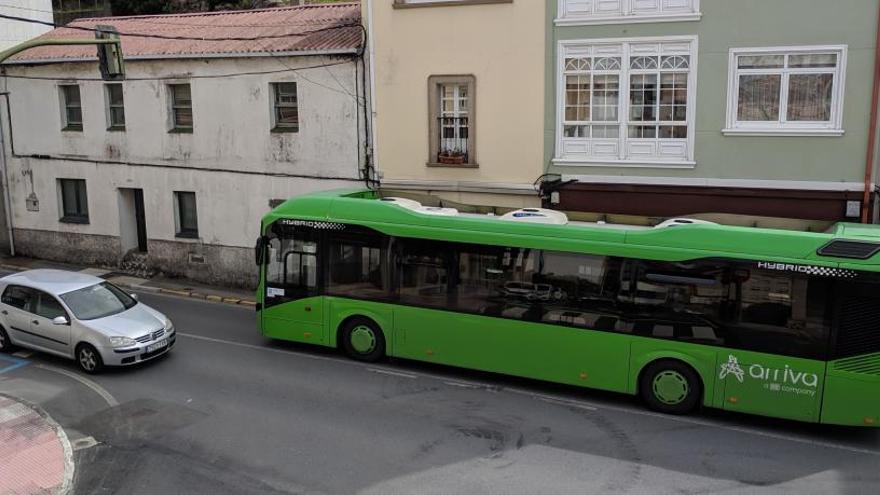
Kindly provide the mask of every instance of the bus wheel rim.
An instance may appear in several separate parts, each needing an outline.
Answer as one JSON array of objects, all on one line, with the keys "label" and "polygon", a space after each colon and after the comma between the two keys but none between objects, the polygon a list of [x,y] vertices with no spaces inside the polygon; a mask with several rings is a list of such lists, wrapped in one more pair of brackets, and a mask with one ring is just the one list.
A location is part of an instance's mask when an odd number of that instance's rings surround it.
[{"label": "bus wheel rim", "polygon": [[376,345],[376,338],[372,329],[365,325],[358,325],[351,331],[350,341],[352,348],[357,352],[361,354],[367,354],[373,351]]},{"label": "bus wheel rim", "polygon": [[660,402],[670,405],[675,405],[684,401],[688,394],[689,388],[686,378],[678,372],[670,370],[666,370],[657,374],[652,383],[654,395]]}]

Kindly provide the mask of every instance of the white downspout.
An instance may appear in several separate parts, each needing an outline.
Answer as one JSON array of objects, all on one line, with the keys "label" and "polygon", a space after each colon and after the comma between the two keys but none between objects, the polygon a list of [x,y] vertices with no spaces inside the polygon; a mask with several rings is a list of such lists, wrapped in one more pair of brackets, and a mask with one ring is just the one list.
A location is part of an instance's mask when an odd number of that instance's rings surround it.
[{"label": "white downspout", "polygon": [[[4,198],[5,217],[9,242],[10,255],[15,256],[11,207],[10,191],[9,184],[7,177],[7,160],[5,142],[5,132],[3,126],[3,108],[0,106],[0,182],[2,182],[2,191]],[[8,99],[10,96],[7,91],[1,95]],[[9,121],[11,122],[11,116],[8,116]],[[7,109],[11,107],[6,106]]]},{"label": "white downspout", "polygon": [[380,163],[377,142],[376,113],[376,93],[375,70],[375,60],[373,20],[373,0],[367,0],[367,15],[368,53],[369,60],[368,67],[370,74],[370,96],[369,100],[370,110],[370,126],[371,130],[370,137],[373,160],[373,166],[377,175],[376,179],[380,179]]}]

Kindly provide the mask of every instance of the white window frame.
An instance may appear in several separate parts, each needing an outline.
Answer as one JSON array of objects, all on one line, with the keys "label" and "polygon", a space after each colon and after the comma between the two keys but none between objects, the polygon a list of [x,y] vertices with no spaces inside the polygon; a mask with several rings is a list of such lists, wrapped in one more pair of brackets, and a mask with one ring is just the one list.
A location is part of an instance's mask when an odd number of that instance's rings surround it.
[{"label": "white window frame", "polygon": [[[696,114],[698,59],[698,36],[667,36],[665,37],[648,37],[572,40],[559,41],[557,49],[556,130],[556,143],[553,164],[569,166],[600,167],[635,167],[642,168],[691,169],[696,166],[694,151],[696,128],[695,122]],[[619,87],[618,118],[617,123],[620,127],[616,155],[609,157],[598,157],[591,151],[586,151],[583,157],[571,156],[577,154],[577,150],[569,152],[573,144],[584,143],[586,148],[592,146],[594,139],[580,138],[568,138],[564,137],[566,79],[565,74],[565,59],[572,51],[585,46],[594,47],[604,45],[609,46],[622,45]],[[630,69],[630,55],[639,55],[630,50],[635,45],[656,44],[661,47],[665,44],[682,44],[687,42],[689,49],[687,119],[688,137],[684,139],[647,138],[643,140],[628,137],[630,102],[630,73],[640,71]],[[635,158],[628,151],[629,143],[649,142],[656,141],[659,148],[663,141],[686,145],[685,155],[679,158],[665,157],[660,152]]]},{"label": "white window frame", "polygon": [[[595,12],[600,2],[609,2],[615,0],[558,0],[557,17],[553,22],[558,26],[571,26],[617,24],[670,22],[699,21],[702,16],[700,8],[701,0],[619,0],[620,8],[607,13]],[[589,1],[593,5],[594,13],[584,14],[569,11],[571,4],[580,1],[584,3]],[[679,7],[669,4],[675,2],[690,2],[690,7]],[[652,5],[656,7],[645,8]]]},{"label": "white window frame", "polygon": [[[722,130],[724,135],[771,136],[841,136],[845,133],[842,125],[844,104],[846,68],[848,45],[821,45],[819,46],[799,46],[732,48],[729,52],[729,63],[726,129]],[[834,75],[831,108],[831,119],[827,122],[786,122],[790,74],[824,74],[832,71]],[[780,118],[779,122],[761,121],[738,121],[739,75],[744,74],[772,74],[782,74],[780,96]],[[808,53],[835,53],[839,59],[835,69],[823,68],[803,68],[791,69],[786,67],[779,69],[738,69],[738,57],[752,55],[781,55],[788,56]]]}]

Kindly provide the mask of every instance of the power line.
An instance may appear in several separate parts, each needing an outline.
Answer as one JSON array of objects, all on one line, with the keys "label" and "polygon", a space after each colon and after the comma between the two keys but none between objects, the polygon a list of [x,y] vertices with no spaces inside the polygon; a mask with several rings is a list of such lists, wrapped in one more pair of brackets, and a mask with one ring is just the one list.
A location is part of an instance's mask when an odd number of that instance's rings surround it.
[{"label": "power line", "polygon": [[[347,28],[362,27],[360,22],[354,23],[339,24],[313,30],[273,35],[264,35],[249,37],[218,37],[214,38],[185,36],[176,36],[156,34],[125,32],[118,32],[119,36],[146,38],[182,41],[254,41],[276,39],[305,36],[318,33]],[[0,19],[4,19],[48,26],[56,28],[60,27],[51,22],[38,20],[4,14],[0,14]],[[100,29],[81,26],[67,25],[63,28],[94,33],[106,33]]]},{"label": "power line", "polygon": [[[209,75],[194,75],[183,77],[177,75],[158,77],[152,77],[134,78],[126,77],[125,81],[155,81],[189,79],[214,79],[234,77],[271,74],[300,71],[349,64],[351,60],[346,60],[335,62],[293,68],[285,65],[285,69],[261,71],[240,72]],[[105,80],[101,78],[75,78],[59,77],[0,74],[0,77],[11,79],[32,80],[60,81],[83,82],[96,81],[100,82]],[[305,80],[319,86],[327,87],[323,85],[307,79]],[[335,90],[333,87],[328,89]]]}]

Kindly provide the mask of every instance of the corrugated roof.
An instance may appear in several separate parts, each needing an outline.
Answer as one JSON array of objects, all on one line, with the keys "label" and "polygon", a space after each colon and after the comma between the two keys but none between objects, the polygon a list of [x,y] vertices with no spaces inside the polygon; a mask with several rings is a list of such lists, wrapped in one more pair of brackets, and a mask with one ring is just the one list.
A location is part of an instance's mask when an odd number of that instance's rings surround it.
[{"label": "corrugated roof", "polygon": [[[75,28],[94,28],[99,25],[112,25],[121,33],[122,48],[125,58],[136,59],[212,56],[242,56],[271,53],[304,52],[351,52],[361,48],[360,3],[338,3],[239,11],[226,11],[202,13],[79,19],[45,34],[39,38],[94,38],[94,33]],[[9,62],[29,62],[97,59],[95,45],[79,46],[49,46],[30,49],[11,58]]]}]

